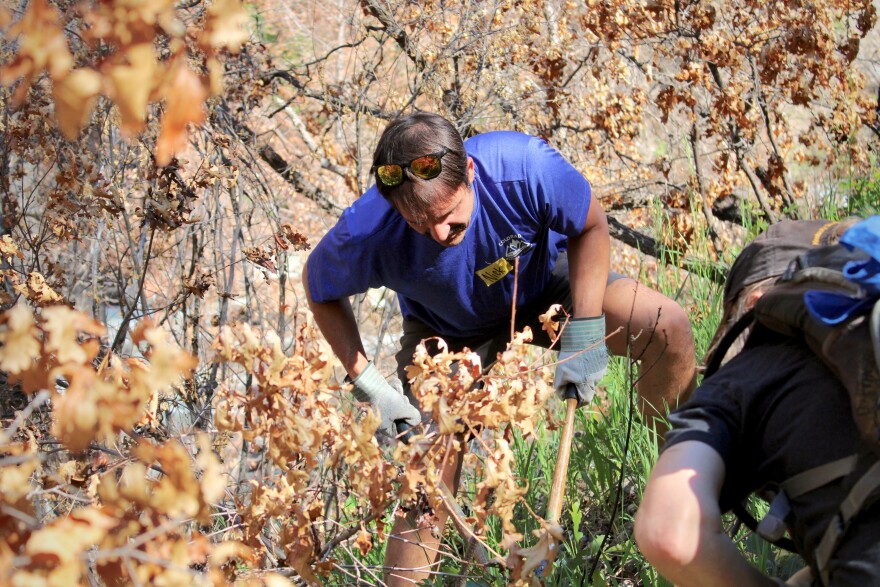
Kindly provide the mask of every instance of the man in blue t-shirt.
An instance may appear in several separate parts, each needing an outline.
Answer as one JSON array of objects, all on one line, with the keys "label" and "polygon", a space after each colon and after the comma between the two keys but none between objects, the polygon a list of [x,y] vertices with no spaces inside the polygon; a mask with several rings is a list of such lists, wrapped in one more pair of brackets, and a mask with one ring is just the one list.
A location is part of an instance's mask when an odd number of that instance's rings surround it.
[{"label": "man in blue t-shirt", "polygon": [[[561,333],[555,379],[558,391],[575,384],[581,404],[590,401],[607,365],[607,353],[640,358],[643,366],[638,385],[643,415],[655,418],[693,389],[695,368],[693,338],[687,315],[674,301],[610,270],[610,241],[606,217],[584,176],[543,140],[514,132],[489,132],[464,141],[450,122],[435,114],[417,113],[392,121],[382,134],[372,159],[376,185],[349,207],[311,253],[302,277],[316,322],[352,380],[356,398],[373,403],[383,417],[380,432],[393,436],[401,423],[412,427],[422,422],[418,409],[394,389],[367,358],[348,298],[370,288],[387,287],[397,292],[404,320],[397,374],[406,386],[404,367],[411,361],[415,347],[423,339],[440,336],[453,352],[466,346],[479,354],[487,368],[509,340],[512,302],[516,293],[517,331],[530,324],[538,345],[550,344],[536,317],[558,302],[573,316]],[[399,572],[388,581],[423,578],[435,556],[429,531],[389,543],[387,561],[391,567],[422,568],[417,572]],[[456,486],[458,463],[448,475],[448,485]],[[407,530],[396,524],[393,535]]]}]

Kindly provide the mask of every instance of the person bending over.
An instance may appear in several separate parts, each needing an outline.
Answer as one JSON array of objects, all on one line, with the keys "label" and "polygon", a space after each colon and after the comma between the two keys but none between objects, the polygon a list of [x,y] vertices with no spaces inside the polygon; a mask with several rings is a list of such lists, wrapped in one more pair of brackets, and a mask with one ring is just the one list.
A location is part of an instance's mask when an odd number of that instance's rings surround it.
[{"label": "person bending over", "polygon": [[[788,580],[791,585],[822,585],[818,568],[825,567],[830,578],[826,585],[861,587],[880,586],[880,510],[876,501],[857,514],[827,562],[817,565],[817,552],[824,533],[858,478],[876,461],[860,440],[846,389],[801,338],[788,337],[758,325],[754,327],[741,351],[701,383],[688,402],[670,414],[671,429],[667,432],[664,447],[647,483],[635,521],[635,539],[645,558],[678,587],[743,587],[782,584],[761,573],[745,559],[722,528],[722,515],[757,491],[778,486],[815,467],[858,454],[856,470],[819,487],[788,499],[790,513],[784,518],[796,549],[809,566]],[[733,308],[721,323],[732,323],[756,302],[769,286],[770,279],[731,289],[730,284],[740,273],[735,262],[727,286],[726,307]],[[761,256],[761,249],[747,250],[740,257],[765,268],[777,261],[775,247],[765,247],[769,254]],[[810,234],[804,225],[788,225],[805,231],[806,239]],[[808,228],[826,230],[818,222]]]},{"label": "person bending over", "polygon": [[[610,241],[606,217],[584,176],[543,140],[515,132],[487,132],[464,141],[454,126],[440,115],[418,112],[393,121],[384,129],[372,158],[376,184],[350,206],[310,254],[302,276],[314,319],[353,382],[355,396],[378,407],[382,420],[380,433],[393,436],[398,425],[415,426],[422,421],[404,372],[421,340],[440,336],[454,352],[466,347],[478,353],[487,369],[509,340],[513,296],[516,291],[516,331],[530,324],[537,345],[551,345],[537,317],[560,302],[573,317],[561,335],[555,385],[560,391],[575,383],[581,404],[588,402],[607,365],[608,353],[640,357],[643,368],[638,388],[643,413],[651,422],[694,388],[695,358],[692,334],[687,315],[674,301],[609,270]],[[396,360],[405,395],[399,393],[367,358],[348,297],[381,286],[396,291],[403,317],[403,331]],[[427,575],[436,557],[438,540],[428,528],[412,530],[412,521],[400,517],[394,524],[386,555],[387,583],[411,585]],[[442,475],[448,486],[456,488],[462,455]],[[626,332],[639,333],[627,350]],[[605,343],[606,333],[622,329]],[[444,513],[436,512],[439,525],[445,521]],[[518,281],[514,284],[514,267],[518,263]]]}]

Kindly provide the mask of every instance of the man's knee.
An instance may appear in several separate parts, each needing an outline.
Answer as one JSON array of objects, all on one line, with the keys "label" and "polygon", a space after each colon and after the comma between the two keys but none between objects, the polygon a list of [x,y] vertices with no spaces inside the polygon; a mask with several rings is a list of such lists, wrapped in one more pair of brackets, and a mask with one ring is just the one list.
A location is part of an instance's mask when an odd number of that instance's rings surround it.
[{"label": "man's knee", "polygon": [[633,338],[633,356],[639,356],[644,360],[651,361],[685,363],[689,364],[695,362],[695,356],[693,332],[688,315],[681,306],[672,300],[658,296],[659,300],[655,300],[653,306],[649,309],[643,308],[640,314],[640,322],[632,324],[632,330],[639,335]]},{"label": "man's knee", "polygon": [[693,331],[688,315],[680,305],[670,299],[662,308],[658,328],[664,335],[664,342],[670,352],[678,358],[686,357],[695,360]]},{"label": "man's knee", "polygon": [[621,334],[615,334],[609,342],[614,347],[611,351],[618,355],[627,352],[622,343],[627,340],[630,354],[635,358],[650,358],[655,360],[667,352],[677,355],[693,354],[693,335],[688,315],[680,305],[673,300],[631,279],[619,279],[608,286],[603,306],[606,316],[609,332],[621,329]]}]

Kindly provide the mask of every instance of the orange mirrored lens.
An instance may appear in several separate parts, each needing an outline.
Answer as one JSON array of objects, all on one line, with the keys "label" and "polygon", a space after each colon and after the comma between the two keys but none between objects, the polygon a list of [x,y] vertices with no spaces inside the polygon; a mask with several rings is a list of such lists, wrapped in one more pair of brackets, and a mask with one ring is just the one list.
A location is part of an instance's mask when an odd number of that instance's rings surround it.
[{"label": "orange mirrored lens", "polygon": [[403,170],[400,165],[392,164],[388,165],[383,165],[378,167],[376,171],[379,178],[383,184],[389,187],[393,187],[403,182]]},{"label": "orange mirrored lens", "polygon": [[417,176],[423,179],[431,179],[437,176],[442,170],[440,158],[435,155],[427,155],[413,160],[409,166],[412,172]]}]

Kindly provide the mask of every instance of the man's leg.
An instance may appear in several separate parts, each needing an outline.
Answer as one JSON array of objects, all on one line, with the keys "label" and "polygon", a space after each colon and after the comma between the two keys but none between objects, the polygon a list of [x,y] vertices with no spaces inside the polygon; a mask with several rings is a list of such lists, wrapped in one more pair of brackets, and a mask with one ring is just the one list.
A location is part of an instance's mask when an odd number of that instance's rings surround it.
[{"label": "man's leg", "polygon": [[635,538],[640,549],[646,558],[660,573],[680,587],[730,587],[769,586],[775,585],[774,581],[763,575],[745,560],[723,530],[718,500],[725,475],[725,467],[720,455],[707,444],[692,440],[677,444],[663,452],[650,476],[635,521]]},{"label": "man's leg", "polygon": [[664,422],[666,411],[685,401],[694,389],[696,381],[696,360],[692,329],[687,315],[679,305],[669,298],[629,278],[622,278],[608,283],[603,304],[607,332],[613,333],[607,341],[609,351],[614,355],[631,357],[640,361],[637,389],[641,402],[641,410],[649,426],[653,425],[661,432],[667,428]]},{"label": "man's leg", "polygon": [[[441,508],[434,512],[434,524],[418,528],[418,519],[421,512],[414,511],[395,520],[387,543],[385,561],[385,582],[389,587],[412,586],[428,577],[432,571],[436,571],[435,564],[440,551],[442,536],[448,516],[448,510]],[[421,341],[438,335],[418,320],[404,320],[402,336],[400,340],[401,349],[396,355],[398,367],[398,376],[403,384],[404,392],[411,402],[418,407],[407,380],[405,367],[410,364],[416,347]],[[462,443],[462,449],[457,453],[449,455],[441,476],[445,484],[453,493],[457,493],[463,457],[467,449],[466,443]],[[448,341],[451,350],[458,351],[470,341],[463,340]],[[482,356],[485,362],[491,351],[487,342]],[[428,352],[437,352],[431,341]]]},{"label": "man's leg", "polygon": [[[411,587],[428,577],[432,571],[436,571],[435,565],[440,549],[444,527],[449,514],[445,508],[440,508],[434,512],[436,525],[418,526],[419,512],[414,511],[404,516],[397,517],[388,538],[385,560],[385,582],[390,587],[406,586]],[[457,491],[463,455],[466,449],[464,446],[460,452],[450,455],[442,474],[443,481],[453,492]]]}]

